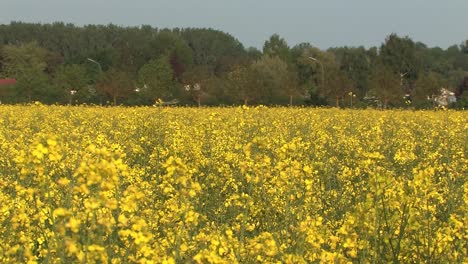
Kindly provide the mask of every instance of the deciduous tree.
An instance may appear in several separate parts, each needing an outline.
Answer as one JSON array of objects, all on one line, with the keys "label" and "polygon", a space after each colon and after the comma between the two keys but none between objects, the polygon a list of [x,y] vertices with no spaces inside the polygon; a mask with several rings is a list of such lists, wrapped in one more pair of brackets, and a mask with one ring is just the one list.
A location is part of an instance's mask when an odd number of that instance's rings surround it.
[{"label": "deciduous tree", "polygon": [[383,64],[394,73],[399,74],[401,84],[406,87],[407,90],[411,90],[412,82],[417,79],[417,74],[420,70],[421,62],[417,56],[415,43],[408,37],[400,37],[395,33],[389,35],[381,46],[379,55],[380,61]]},{"label": "deciduous tree", "polygon": [[174,76],[172,68],[170,63],[168,57],[162,57],[151,61],[140,69],[138,76],[138,80],[140,84],[143,88],[140,88],[141,92],[145,98],[154,103],[156,99],[168,100],[173,99],[178,96],[175,90],[176,86],[173,78]]},{"label": "deciduous tree", "polygon": [[415,83],[412,98],[417,101],[427,101],[427,97],[431,97],[434,95],[439,94],[444,82],[440,74],[433,72],[428,72],[424,73],[420,73],[418,78]]},{"label": "deciduous tree", "polygon": [[376,96],[381,102],[384,109],[388,107],[390,103],[395,103],[402,100],[405,94],[403,90],[400,85],[400,80],[399,76],[388,67],[384,65],[380,64],[373,70],[370,81],[370,95]]},{"label": "deciduous tree", "polygon": [[35,41],[27,44],[23,44],[18,46],[8,45],[3,48],[4,62],[4,72],[8,77],[17,79],[16,90],[17,99],[21,101],[46,100],[47,94],[47,88],[49,88],[48,77],[45,72],[47,65],[45,60],[47,52],[45,49],[39,47]]},{"label": "deciduous tree", "polygon": [[289,47],[285,39],[280,37],[278,34],[274,34],[264,43],[263,48],[263,55],[267,55],[272,57],[277,56],[287,63],[289,63],[291,58],[290,51]]},{"label": "deciduous tree", "polygon": [[103,94],[109,97],[112,101],[113,105],[117,105],[119,99],[123,99],[128,97],[134,90],[134,83],[129,73],[121,71],[115,69],[111,69],[102,75],[98,81],[97,86],[98,91]]},{"label": "deciduous tree", "polygon": [[59,88],[63,95],[63,96],[68,98],[69,104],[72,104],[73,98],[83,93],[85,89],[84,89],[88,83],[89,79],[87,75],[86,68],[82,65],[74,64],[69,65],[64,65],[60,67],[57,71],[55,75],[54,81],[55,85]]},{"label": "deciduous tree", "polygon": [[230,83],[228,93],[232,97],[234,102],[241,101],[245,106],[257,100],[261,95],[259,89],[259,80],[256,76],[250,65],[246,66],[238,65],[235,69],[228,74],[227,79]]}]

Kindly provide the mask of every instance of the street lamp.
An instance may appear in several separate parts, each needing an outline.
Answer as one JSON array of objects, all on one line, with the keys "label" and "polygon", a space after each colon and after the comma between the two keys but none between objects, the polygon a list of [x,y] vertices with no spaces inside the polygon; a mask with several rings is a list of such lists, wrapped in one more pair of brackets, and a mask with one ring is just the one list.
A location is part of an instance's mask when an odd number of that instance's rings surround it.
[{"label": "street lamp", "polygon": [[[91,59],[92,58],[87,58],[87,60],[93,63],[98,65],[99,69],[99,74],[100,76],[103,72],[102,68],[100,63],[95,60]],[[102,97],[103,96],[99,95],[100,105],[102,105]],[[95,85],[96,87],[96,84]]]},{"label": "street lamp", "polygon": [[69,91],[69,105],[73,105],[72,104],[73,100],[72,102],[73,97],[77,92],[77,91],[72,89],[72,90]]},{"label": "street lamp", "polygon": [[407,73],[400,73],[400,86],[403,86],[403,77],[409,73],[410,72],[405,72]]},{"label": "street lamp", "polygon": [[321,61],[313,57],[309,56],[308,58],[320,64],[321,68],[322,85],[322,89],[323,91],[325,87],[324,82],[324,69],[323,65]]},{"label": "street lamp", "polygon": [[101,74],[103,71],[100,63],[95,60],[91,59],[92,58],[87,58],[87,60],[94,63],[98,65],[100,72]]}]

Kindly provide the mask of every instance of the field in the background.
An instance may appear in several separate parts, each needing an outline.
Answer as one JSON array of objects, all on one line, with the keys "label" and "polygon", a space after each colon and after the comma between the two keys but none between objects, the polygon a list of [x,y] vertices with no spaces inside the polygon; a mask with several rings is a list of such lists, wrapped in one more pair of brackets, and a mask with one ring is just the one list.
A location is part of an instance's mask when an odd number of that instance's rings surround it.
[{"label": "field in the background", "polygon": [[125,108],[35,106],[0,106],[0,262],[87,263],[153,262],[158,263],[253,263],[257,262],[308,263],[314,262],[331,263],[388,263],[462,263],[467,259],[468,143],[468,116],[466,112],[440,111],[396,111],[266,108]]}]

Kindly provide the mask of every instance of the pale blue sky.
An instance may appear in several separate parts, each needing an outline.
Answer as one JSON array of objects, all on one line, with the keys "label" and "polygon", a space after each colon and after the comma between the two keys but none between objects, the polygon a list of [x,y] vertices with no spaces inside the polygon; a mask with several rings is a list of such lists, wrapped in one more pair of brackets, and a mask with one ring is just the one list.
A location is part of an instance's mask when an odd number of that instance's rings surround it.
[{"label": "pale blue sky", "polygon": [[421,41],[430,46],[438,46],[445,48],[454,44],[459,44],[468,37],[468,0],[314,0],[229,0],[74,0],[0,0],[0,23],[6,24],[13,20],[29,22],[49,22],[60,21],[78,24],[105,24],[112,23],[125,26],[132,26],[146,24],[161,28],[166,27],[209,27],[228,32],[238,39],[247,47],[252,46],[261,48],[265,40],[275,32],[285,38],[290,46],[303,42],[308,42],[322,49],[339,46],[379,46],[390,33],[394,32],[402,36],[409,36],[416,41]]}]

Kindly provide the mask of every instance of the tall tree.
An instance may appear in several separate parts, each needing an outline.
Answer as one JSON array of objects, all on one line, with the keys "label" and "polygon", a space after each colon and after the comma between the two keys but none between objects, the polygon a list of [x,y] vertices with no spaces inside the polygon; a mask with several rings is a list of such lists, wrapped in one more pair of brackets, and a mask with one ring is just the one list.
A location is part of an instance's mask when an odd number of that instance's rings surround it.
[{"label": "tall tree", "polygon": [[154,103],[156,99],[168,100],[176,98],[178,95],[175,83],[173,79],[174,76],[172,68],[168,57],[163,57],[158,59],[150,61],[149,63],[144,65],[140,70],[138,74],[138,80],[140,84],[143,88],[141,88],[141,92],[143,96],[151,102]]},{"label": "tall tree", "polygon": [[178,34],[174,32],[167,30],[161,30],[150,43],[151,51],[148,53],[151,54],[150,59],[158,58],[163,56],[167,56],[172,67],[175,79],[180,81],[185,70],[188,69],[193,62],[193,52],[184,39]]},{"label": "tall tree", "polygon": [[257,100],[261,96],[258,85],[259,80],[250,65],[246,66],[238,65],[235,69],[228,74],[227,78],[230,83],[229,89],[227,92],[234,101],[235,102],[241,101],[245,106]]},{"label": "tall tree", "polygon": [[290,51],[289,47],[285,39],[280,37],[278,34],[274,34],[264,43],[263,48],[263,53],[264,55],[273,56],[277,56],[287,63],[289,63],[291,58]]},{"label": "tall tree", "polygon": [[326,85],[324,89],[320,89],[320,93],[334,103],[336,107],[340,107],[340,102],[344,101],[345,97],[349,94],[356,94],[355,84],[353,80],[349,78],[346,73],[336,68],[332,68],[327,71],[326,78]]},{"label": "tall tree", "polygon": [[366,94],[368,90],[368,76],[369,76],[371,67],[369,58],[364,47],[352,48],[346,47],[341,48],[337,48],[331,49],[328,51],[334,53],[338,64],[339,64],[339,69],[343,72],[355,83],[358,94],[360,98],[363,98]]},{"label": "tall tree", "polygon": [[[262,96],[257,100],[261,103],[266,104],[270,104],[279,103],[284,97],[284,93],[289,85],[293,85],[288,83],[289,79],[289,69],[287,63],[285,62],[277,56],[264,55],[261,59],[253,63],[251,67],[251,71],[255,74],[258,81],[258,88]],[[288,89],[291,90],[295,89],[297,87],[293,87]]]},{"label": "tall tree", "polygon": [[109,97],[112,101],[112,105],[117,105],[119,99],[124,99],[128,97],[134,90],[134,83],[132,79],[130,74],[125,72],[114,69],[110,69],[110,70],[106,72],[102,75],[98,81],[97,86],[98,91]]},{"label": "tall tree", "polygon": [[230,67],[226,67],[226,65],[222,65],[225,61],[221,59],[224,57],[236,57],[243,56],[245,52],[243,45],[235,38],[229,34],[219,31],[211,29],[198,29],[188,28],[190,29],[185,29],[180,32],[181,35],[193,52],[193,61],[195,65],[203,65],[205,66],[216,75],[220,76],[226,73],[219,69],[224,69],[228,71]]},{"label": "tall tree", "polygon": [[[195,102],[199,106],[201,106],[203,98],[207,96],[210,91],[207,89],[209,85],[208,84],[213,82],[209,81],[215,78],[214,74],[210,65],[192,65],[185,73],[184,71],[183,80],[185,96],[191,103]],[[213,87],[210,87],[213,93]]]},{"label": "tall tree", "polygon": [[45,49],[39,47],[34,41],[30,43],[17,46],[8,45],[3,48],[4,64],[4,72],[8,77],[17,79],[16,92],[17,98],[21,101],[44,100],[48,100],[47,89],[49,87],[48,78],[45,72],[47,65],[45,60],[47,52]]},{"label": "tall tree", "polygon": [[405,94],[400,85],[400,79],[398,75],[388,67],[382,64],[378,64],[374,69],[371,76],[370,83],[371,90],[370,91],[370,95],[376,96],[382,104],[382,106],[385,110],[389,105],[389,104],[396,103],[399,101],[401,101]]},{"label": "tall tree", "polygon": [[250,47],[246,50],[247,54],[247,57],[252,61],[260,59],[262,55],[262,51],[254,47]]},{"label": "tall tree", "polygon": [[429,102],[428,97],[431,98],[435,95],[439,94],[444,82],[440,74],[433,72],[426,73],[421,73],[415,83],[412,95],[412,98],[415,106],[426,106]]},{"label": "tall tree", "polygon": [[57,71],[55,75],[54,82],[56,86],[58,86],[64,97],[68,99],[69,104],[73,104],[73,99],[81,95],[82,94],[86,93],[85,88],[89,81],[87,74],[86,69],[83,65],[72,64],[70,65],[64,65],[60,67]]},{"label": "tall tree", "polygon": [[400,75],[400,84],[410,90],[413,81],[417,79],[417,74],[420,70],[421,64],[417,56],[415,43],[408,37],[399,37],[398,35],[393,33],[386,38],[385,43],[382,44],[380,48],[380,52],[379,56],[382,63],[394,73]]},{"label": "tall tree", "polygon": [[304,94],[304,87],[299,85],[298,82],[297,72],[293,69],[290,68],[284,73],[282,83],[283,83],[282,88],[283,86],[281,94],[282,93],[284,94],[288,97],[289,101],[289,106],[293,106],[293,98],[301,95]]},{"label": "tall tree", "polygon": [[[298,74],[299,85],[308,87],[309,93],[311,97],[310,100],[320,104],[324,104],[322,99],[327,98],[332,102],[336,101],[336,94],[329,89],[335,89],[337,81],[334,75],[335,74],[340,72],[335,56],[332,52],[325,52],[307,43],[303,43],[293,48],[294,60]],[[328,87],[330,80],[333,84],[333,87]]]},{"label": "tall tree", "polygon": [[[191,103],[194,95],[203,101],[215,103],[239,101],[237,97],[227,98],[228,92],[232,89],[232,82],[228,77],[228,73],[237,71],[237,65],[246,65],[254,61],[263,61],[262,55],[278,57],[287,64],[290,76],[297,75],[298,84],[282,86],[272,94],[270,88],[274,87],[279,78],[263,78],[269,70],[263,71],[255,62],[250,69],[260,78],[254,79],[266,95],[263,99],[248,99],[249,103],[264,102],[288,104],[286,99],[296,87],[308,88],[311,99],[327,95],[332,103],[336,98],[324,89],[328,82],[335,84],[340,82],[342,72],[356,85],[359,97],[365,97],[370,89],[369,77],[378,64],[383,64],[398,77],[403,92],[412,92],[421,73],[434,72],[447,81],[447,88],[454,91],[468,71],[468,55],[466,45],[453,45],[446,49],[436,47],[430,48],[420,42],[414,42],[408,37],[401,37],[395,34],[389,35],[379,49],[374,47],[368,49],[347,47],[329,49],[326,53],[306,42],[289,48],[285,39],[274,33],[264,44],[263,53],[255,49],[245,49],[239,41],[229,34],[217,30],[192,28],[182,29],[160,29],[145,25],[138,27],[124,27],[113,25],[88,25],[81,27],[60,22],[49,24],[37,24],[18,22],[12,22],[8,25],[0,25],[0,45],[19,47],[35,40],[37,47],[47,51],[44,59],[34,67],[28,67],[29,73],[18,78],[17,94],[11,97],[18,101],[38,100],[52,102],[57,99],[56,85],[49,85],[49,79],[56,75],[61,65],[84,64],[91,79],[88,84],[95,83],[101,74],[112,68],[136,77],[143,66],[161,57],[167,57],[173,73],[174,84],[186,84],[186,77],[202,69],[208,73],[203,79],[200,92],[185,93]],[[6,66],[13,63],[2,56],[0,62],[3,77],[12,77],[11,72],[6,73]],[[38,70],[37,66],[45,62],[46,67]],[[142,93],[134,95],[134,99],[141,99]],[[90,62],[88,58],[100,63],[99,66]],[[33,71],[42,73],[33,75]]]}]

